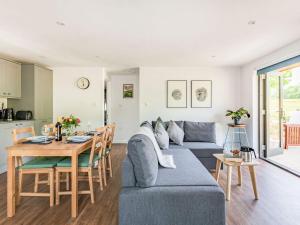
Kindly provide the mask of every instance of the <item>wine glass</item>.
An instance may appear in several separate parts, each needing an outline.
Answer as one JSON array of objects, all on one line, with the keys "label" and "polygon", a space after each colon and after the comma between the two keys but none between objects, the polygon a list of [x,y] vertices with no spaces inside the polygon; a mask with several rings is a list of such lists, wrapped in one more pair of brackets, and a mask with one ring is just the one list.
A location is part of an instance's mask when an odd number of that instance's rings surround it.
[{"label": "wine glass", "polygon": [[42,126],[41,131],[41,133],[44,137],[44,142],[47,142],[50,131],[50,127],[46,126],[48,125],[43,125],[45,126]]}]

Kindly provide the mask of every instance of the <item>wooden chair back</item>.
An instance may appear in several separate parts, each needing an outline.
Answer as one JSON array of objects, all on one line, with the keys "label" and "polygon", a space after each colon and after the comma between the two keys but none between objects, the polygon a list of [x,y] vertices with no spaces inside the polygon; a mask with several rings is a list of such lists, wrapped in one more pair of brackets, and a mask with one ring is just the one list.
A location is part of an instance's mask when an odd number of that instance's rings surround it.
[{"label": "wooden chair back", "polygon": [[89,166],[93,166],[93,163],[94,155],[97,154],[100,156],[98,157],[102,157],[103,153],[105,149],[107,136],[107,129],[106,127],[102,127],[100,128],[96,128],[96,130],[99,134],[96,133],[93,137],[93,142],[91,151],[89,161]]},{"label": "wooden chair back", "polygon": [[110,124],[106,127],[108,127],[108,135],[107,140],[108,138],[107,143],[107,148],[111,148],[112,146],[113,141],[116,127],[116,123],[111,123],[113,124]]},{"label": "wooden chair back", "polygon": [[35,132],[33,127],[25,127],[23,128],[19,128],[13,129],[12,134],[13,143],[16,144],[24,142],[27,139],[23,138],[19,138],[20,135],[26,135],[28,134],[30,136],[35,136]]},{"label": "wooden chair back", "polygon": [[47,124],[43,126],[46,127],[50,129],[49,136],[55,136],[56,134],[56,129],[55,124]]}]

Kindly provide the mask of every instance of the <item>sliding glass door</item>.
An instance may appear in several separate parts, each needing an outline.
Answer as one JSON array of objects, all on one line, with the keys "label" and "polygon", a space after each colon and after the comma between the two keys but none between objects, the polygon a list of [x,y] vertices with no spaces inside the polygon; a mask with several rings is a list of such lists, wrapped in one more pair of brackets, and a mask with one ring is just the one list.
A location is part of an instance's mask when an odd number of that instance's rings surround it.
[{"label": "sliding glass door", "polygon": [[300,56],[294,58],[263,69],[258,71],[258,74],[260,83],[259,87],[260,95],[260,120],[259,124],[260,128],[260,156],[265,159],[298,175],[300,175]]}]

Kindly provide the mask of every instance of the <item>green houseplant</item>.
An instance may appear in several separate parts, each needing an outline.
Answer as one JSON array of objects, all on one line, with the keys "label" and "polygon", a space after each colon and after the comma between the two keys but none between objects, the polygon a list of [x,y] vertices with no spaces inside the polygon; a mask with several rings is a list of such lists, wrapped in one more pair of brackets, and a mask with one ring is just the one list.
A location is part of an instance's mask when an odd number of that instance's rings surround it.
[{"label": "green houseplant", "polygon": [[227,111],[226,116],[231,117],[231,118],[234,122],[235,125],[241,124],[240,123],[241,118],[245,117],[250,118],[250,114],[249,114],[248,110],[247,110],[242,107],[236,111],[228,110]]}]

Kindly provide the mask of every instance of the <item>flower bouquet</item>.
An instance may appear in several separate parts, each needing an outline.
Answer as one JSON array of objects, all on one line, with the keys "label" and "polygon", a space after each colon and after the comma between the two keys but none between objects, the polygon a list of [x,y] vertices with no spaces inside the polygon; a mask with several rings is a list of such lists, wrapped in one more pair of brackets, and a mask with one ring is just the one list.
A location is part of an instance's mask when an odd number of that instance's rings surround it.
[{"label": "flower bouquet", "polygon": [[78,118],[73,115],[68,116],[70,117],[62,117],[62,128],[64,132],[67,135],[65,136],[70,136],[74,134],[74,131],[76,127],[80,126],[80,122],[81,122],[79,118]]}]

